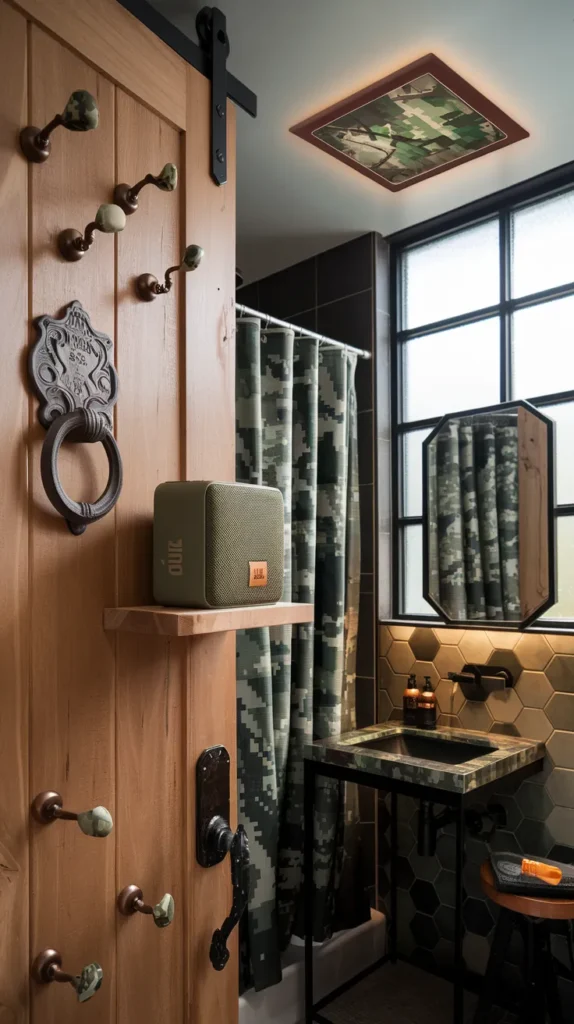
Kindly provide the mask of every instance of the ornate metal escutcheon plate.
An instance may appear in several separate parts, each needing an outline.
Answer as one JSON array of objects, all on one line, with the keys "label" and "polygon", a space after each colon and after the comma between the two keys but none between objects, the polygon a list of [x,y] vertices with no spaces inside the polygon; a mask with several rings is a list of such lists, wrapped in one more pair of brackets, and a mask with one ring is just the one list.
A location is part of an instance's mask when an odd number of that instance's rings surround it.
[{"label": "ornate metal escutcheon plate", "polygon": [[30,376],[39,399],[38,417],[41,424],[47,429],[55,419],[69,412],[80,409],[92,410],[102,415],[111,431],[112,427],[112,409],[118,398],[118,380],[115,368],[110,360],[112,349],[111,339],[93,329],[88,313],[77,299],[68,306],[62,320],[43,315],[36,322],[40,335],[30,354],[29,365]]}]

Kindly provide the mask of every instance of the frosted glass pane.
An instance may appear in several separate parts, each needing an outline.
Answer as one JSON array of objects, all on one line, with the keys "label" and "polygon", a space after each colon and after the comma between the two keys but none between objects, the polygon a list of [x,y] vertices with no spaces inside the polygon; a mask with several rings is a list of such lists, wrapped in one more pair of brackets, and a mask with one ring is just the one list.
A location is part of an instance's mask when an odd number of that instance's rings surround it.
[{"label": "frosted glass pane", "polygon": [[574,618],[574,517],[557,517],[557,581],[558,601],[541,618],[559,619],[564,618]]},{"label": "frosted glass pane", "polygon": [[403,516],[422,516],[422,443],[431,431],[425,429],[409,432],[403,436]]},{"label": "frosted glass pane", "polygon": [[439,416],[452,412],[498,403],[500,399],[499,365],[500,333],[499,319],[495,317],[469,325],[410,340],[403,344],[404,414],[405,422]]},{"label": "frosted glass pane", "polygon": [[543,407],[540,411],[555,421],[556,449],[556,499],[558,504],[574,504],[574,460],[572,456],[574,449],[574,403],[562,403],[558,405]]},{"label": "frosted glass pane", "polygon": [[574,281],[574,247],[572,243],[574,235],[574,193],[570,192],[563,196],[546,201],[516,212],[512,216],[512,296],[522,296]]},{"label": "frosted glass pane", "polygon": [[422,525],[412,525],[403,528],[404,585],[403,608],[403,613],[411,615],[436,615],[434,610],[423,597]]},{"label": "frosted glass pane", "polygon": [[497,219],[404,252],[402,260],[403,327],[409,329],[496,304],[499,300],[499,229]]},{"label": "frosted glass pane", "polygon": [[512,336],[512,398],[526,398],[551,394],[574,388],[574,297],[569,297],[552,302],[548,302],[519,311],[513,315]]}]

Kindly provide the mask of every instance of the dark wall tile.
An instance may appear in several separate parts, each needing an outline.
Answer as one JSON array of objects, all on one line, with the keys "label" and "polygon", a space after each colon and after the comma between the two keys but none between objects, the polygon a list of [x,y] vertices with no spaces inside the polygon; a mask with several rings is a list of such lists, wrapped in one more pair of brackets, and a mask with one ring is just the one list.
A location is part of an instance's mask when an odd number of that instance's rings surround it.
[{"label": "dark wall tile", "polygon": [[357,642],[357,658],[356,667],[357,675],[367,677],[375,675],[376,670],[375,661],[374,596],[369,594],[361,594],[359,604],[359,622]]},{"label": "dark wall tile", "polygon": [[369,360],[359,359],[357,363],[355,378],[355,382],[357,399],[357,407],[360,414],[373,409],[372,376],[372,365]]},{"label": "dark wall tile", "polygon": [[295,326],[316,332],[316,311],[314,308],[301,313],[291,315],[289,318],[289,322]]},{"label": "dark wall tile", "polygon": [[[362,349],[371,350],[373,330],[372,301],[371,290],[364,292],[318,307],[318,331],[323,334],[334,339]],[[370,368],[370,360],[366,363]],[[366,362],[360,359],[359,363]]]},{"label": "dark wall tile", "polygon": [[316,305],[316,263],[314,258],[303,261],[259,281],[259,300],[262,311],[283,319],[288,318],[298,313],[313,309]]},{"label": "dark wall tile", "polygon": [[373,268],[373,249],[374,237],[371,233],[326,251],[317,257],[317,304],[321,305],[356,293],[371,287]]},{"label": "dark wall tile", "polygon": [[367,594],[374,594],[374,575],[371,573],[361,573],[360,580],[360,592]]},{"label": "dark wall tile", "polygon": [[373,454],[374,449],[373,428],[373,415],[372,411],[360,412],[358,418],[358,450],[359,472],[359,484],[370,484],[374,482],[374,477]]},{"label": "dark wall tile", "polygon": [[361,550],[361,573],[374,573],[373,534],[374,512],[374,488],[369,485],[360,488],[360,528]]},{"label": "dark wall tile", "polygon": [[356,712],[357,728],[363,728],[370,725],[375,724],[376,718],[375,706],[376,704],[376,679],[374,677],[356,676]]},{"label": "dark wall tile", "polygon": [[390,285],[389,262],[390,249],[388,244],[379,233],[374,233],[374,274],[375,304],[377,309],[387,313],[390,311]]},{"label": "dark wall tile", "polygon": [[254,282],[237,290],[236,295],[237,302],[245,305],[257,310],[260,310],[259,299],[259,282]]}]

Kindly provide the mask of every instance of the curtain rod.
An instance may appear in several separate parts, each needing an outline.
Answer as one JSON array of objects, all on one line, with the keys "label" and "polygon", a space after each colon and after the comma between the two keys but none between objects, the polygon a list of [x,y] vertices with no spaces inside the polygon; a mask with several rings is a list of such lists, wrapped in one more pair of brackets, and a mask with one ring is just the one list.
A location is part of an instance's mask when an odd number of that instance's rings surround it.
[{"label": "curtain rod", "polygon": [[293,330],[298,335],[302,335],[337,348],[351,352],[356,353],[359,358],[372,359],[371,353],[369,352],[316,333],[289,323],[236,302],[236,310],[243,314],[250,316],[254,316],[275,325]]}]

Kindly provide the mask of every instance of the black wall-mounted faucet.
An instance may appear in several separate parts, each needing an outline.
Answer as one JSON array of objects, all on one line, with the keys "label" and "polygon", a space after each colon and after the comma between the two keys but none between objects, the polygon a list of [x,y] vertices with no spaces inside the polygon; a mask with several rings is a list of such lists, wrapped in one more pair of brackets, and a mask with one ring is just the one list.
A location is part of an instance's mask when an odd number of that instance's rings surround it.
[{"label": "black wall-mounted faucet", "polygon": [[449,679],[459,684],[464,695],[468,700],[485,701],[490,693],[514,687],[514,677],[512,671],[504,666],[478,664],[474,663],[468,663],[463,666],[462,673],[448,673]]}]

